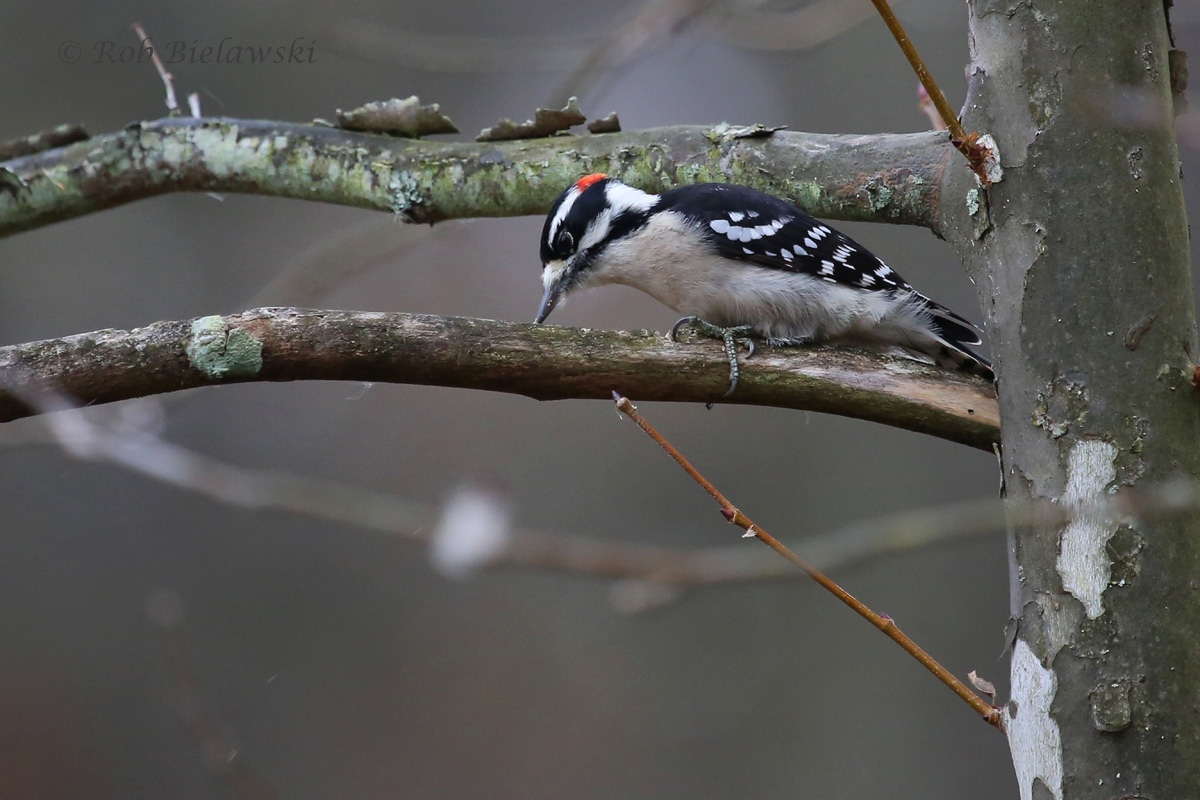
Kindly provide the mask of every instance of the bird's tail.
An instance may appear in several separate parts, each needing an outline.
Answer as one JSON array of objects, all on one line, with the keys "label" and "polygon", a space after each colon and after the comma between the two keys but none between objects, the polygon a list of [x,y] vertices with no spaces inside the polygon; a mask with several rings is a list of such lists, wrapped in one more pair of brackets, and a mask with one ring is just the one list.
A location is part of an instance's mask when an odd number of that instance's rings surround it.
[{"label": "bird's tail", "polygon": [[930,326],[937,342],[937,353],[928,353],[940,365],[985,378],[992,382],[995,378],[990,361],[975,351],[974,347],[982,344],[981,333],[977,327],[959,315],[921,295],[930,318]]}]

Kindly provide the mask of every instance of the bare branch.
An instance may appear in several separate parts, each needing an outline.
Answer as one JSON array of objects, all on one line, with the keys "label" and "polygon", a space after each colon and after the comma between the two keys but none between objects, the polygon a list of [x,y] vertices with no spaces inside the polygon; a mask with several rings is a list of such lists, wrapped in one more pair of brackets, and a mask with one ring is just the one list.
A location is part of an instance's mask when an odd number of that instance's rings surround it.
[{"label": "bare branch", "polygon": [[839,0],[817,0],[798,9],[785,11],[766,11],[745,8],[734,4],[723,5],[715,15],[719,22],[715,35],[740,46],[757,49],[794,51],[814,47],[831,40],[873,17],[872,9],[864,4]]},{"label": "bare branch", "polygon": [[615,30],[601,38],[587,53],[553,96],[555,103],[565,103],[570,96],[586,96],[604,76],[661,40],[666,39],[679,31],[695,18],[711,10],[717,0],[646,0],[628,20]]},{"label": "bare branch", "polygon": [[199,745],[205,766],[228,785],[235,796],[247,800],[278,800],[281,796],[271,783],[245,756],[235,742],[235,738],[224,723],[206,708],[188,653],[183,626],[182,601],[176,593],[163,591],[151,596],[147,603],[147,615],[162,631],[167,674],[174,693],[180,717]]},{"label": "bare branch", "polygon": [[[253,381],[345,380],[436,385],[518,393],[537,399],[608,398],[614,385],[644,400],[707,402],[718,398],[727,387],[727,365],[719,344],[707,340],[678,344],[650,331],[627,333],[409,314],[266,308],[235,315],[158,323],[130,331],[108,330],[0,348],[0,422],[35,413],[18,395],[22,388],[50,387],[91,405],[209,385]],[[993,388],[980,379],[912,361],[842,348],[762,348],[745,366],[737,394],[727,402],[819,411],[866,419],[941,437],[990,451],[999,434]]]},{"label": "bare branch", "polygon": [[77,124],[63,124],[49,130],[17,139],[0,142],[0,162],[64,146],[88,139],[88,134],[82,126]]},{"label": "bare branch", "polygon": [[689,463],[686,458],[647,422],[628,399],[614,391],[612,395],[619,411],[631,420],[676,461],[681,468],[717,502],[725,519],[745,531],[744,538],[755,538],[803,572],[823,588],[891,639],[978,713],[985,722],[1003,730],[1003,717],[1000,709],[983,700],[899,629],[891,617],[876,613],[807,561],[769,534],[736,507]]},{"label": "bare branch", "polygon": [[543,214],[563,188],[585,172],[605,172],[654,193],[681,183],[712,180],[742,183],[788,199],[821,218],[917,224],[938,230],[936,206],[943,171],[952,147],[935,132],[862,136],[779,132],[769,137],[748,139],[723,137],[702,126],[680,126],[642,131],[488,143],[442,143],[406,140],[321,126],[255,120],[173,118],[138,124],[62,148],[5,162],[0,170],[10,178],[0,195],[0,237],[141,199],[175,191],[238,192],[298,198],[392,212],[411,222],[430,223],[452,218]]},{"label": "bare branch", "polygon": [[418,245],[445,234],[452,235],[453,231],[445,227],[431,229],[414,226],[399,226],[391,220],[377,216],[372,216],[356,224],[348,226],[334,235],[324,238],[283,266],[247,303],[255,306],[289,304],[307,306],[318,305],[330,294],[361,275],[388,263],[397,263],[402,254]]},{"label": "bare branch", "polygon": [[378,21],[348,17],[331,23],[329,38],[333,51],[345,56],[380,63],[441,73],[482,73],[490,75],[535,72],[563,73],[574,68],[594,44],[595,36],[553,36],[506,38],[483,36],[440,35],[427,31],[385,26]]},{"label": "bare branch", "polygon": [[[58,445],[66,454],[80,460],[112,464],[144,477],[230,505],[255,510],[273,509],[430,545],[430,558],[441,572],[463,578],[478,571],[508,569],[558,572],[619,581],[613,587],[613,602],[623,611],[644,611],[680,597],[686,589],[767,580],[791,580],[799,577],[791,565],[768,552],[743,545],[682,549],[537,531],[505,525],[488,546],[464,557],[461,545],[451,546],[459,552],[451,565],[443,552],[452,533],[446,532],[450,508],[439,510],[386,492],[272,470],[254,469],[228,463],[161,439],[162,409],[153,399],[123,405],[106,420],[97,420],[97,410],[82,410],[60,393],[32,392],[23,396],[44,415],[46,437],[35,443]],[[1004,526],[1004,504],[995,500],[895,515],[855,524],[799,543],[797,548],[813,566],[828,570],[961,537],[993,532]]]}]

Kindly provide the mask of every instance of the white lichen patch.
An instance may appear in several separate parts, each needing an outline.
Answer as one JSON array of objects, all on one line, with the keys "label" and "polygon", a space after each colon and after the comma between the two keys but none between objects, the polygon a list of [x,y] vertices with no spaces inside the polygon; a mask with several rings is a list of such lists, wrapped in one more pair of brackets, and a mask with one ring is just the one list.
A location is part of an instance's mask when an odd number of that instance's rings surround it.
[{"label": "white lichen patch", "polygon": [[1102,499],[1106,486],[1116,478],[1114,462],[1118,449],[1111,443],[1095,440],[1084,440],[1076,443],[1068,455],[1067,484],[1060,501],[1076,515],[1063,531],[1056,567],[1065,589],[1082,603],[1089,618],[1096,619],[1104,613],[1102,594],[1109,582],[1110,566],[1106,551],[1106,544],[1119,527],[1114,520],[1088,509],[1091,505]]},{"label": "white lichen patch", "polygon": [[1035,780],[1040,780],[1056,800],[1062,799],[1063,763],[1061,738],[1058,725],[1050,715],[1050,710],[1056,691],[1056,676],[1053,670],[1043,667],[1025,640],[1018,640],[1014,647],[1011,666],[1011,697],[1015,710],[1005,712],[1006,732],[1018,781],[1021,800],[1032,800]]},{"label": "white lichen patch", "polygon": [[999,183],[1003,178],[1003,169],[998,146],[993,136],[988,133],[978,138],[978,145],[984,148],[986,152],[983,165],[985,174],[991,184]]}]

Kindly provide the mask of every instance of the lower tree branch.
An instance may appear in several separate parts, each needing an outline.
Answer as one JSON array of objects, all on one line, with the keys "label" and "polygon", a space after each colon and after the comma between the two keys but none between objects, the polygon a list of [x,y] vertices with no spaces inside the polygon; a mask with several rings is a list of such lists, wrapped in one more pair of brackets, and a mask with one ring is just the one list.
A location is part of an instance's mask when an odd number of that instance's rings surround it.
[{"label": "lower tree branch", "polygon": [[606,172],[651,192],[682,183],[732,180],[790,199],[814,215],[834,219],[894,222],[937,228],[936,207],[942,172],[952,150],[943,132],[860,136],[778,132],[764,137],[730,127],[679,126],[643,131],[481,143],[441,143],[354,132],[323,126],[258,120],[170,118],[131,126],[64,147],[4,162],[0,167],[0,237],[145,198],[175,191],[239,192],[305,199],[393,212],[412,222],[431,223],[451,218],[544,214],[560,191],[585,172]]},{"label": "lower tree branch", "polygon": [[[583,398],[610,399],[614,387],[640,400],[707,402],[717,400],[728,385],[728,366],[719,343],[706,340],[676,344],[651,331],[611,332],[415,314],[264,308],[233,315],[157,323],[129,331],[106,330],[0,348],[0,423],[37,413],[27,402],[29,393],[44,389],[65,393],[85,404],[103,403],[203,386],[253,381],[338,380],[404,383],[480,389],[521,394],[540,400]],[[737,392],[728,402],[818,411],[870,420],[936,436],[990,451],[1000,437],[993,388],[979,379],[906,359],[833,347],[761,348],[745,365]]]}]

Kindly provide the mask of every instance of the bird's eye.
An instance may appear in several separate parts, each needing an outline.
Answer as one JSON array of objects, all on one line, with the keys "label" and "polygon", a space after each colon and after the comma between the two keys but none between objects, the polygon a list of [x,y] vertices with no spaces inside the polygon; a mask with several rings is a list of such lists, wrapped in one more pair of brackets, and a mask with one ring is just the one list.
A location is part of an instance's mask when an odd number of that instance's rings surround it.
[{"label": "bird's eye", "polygon": [[563,230],[557,236],[555,242],[555,248],[559,253],[568,254],[574,251],[574,239],[569,231]]}]

